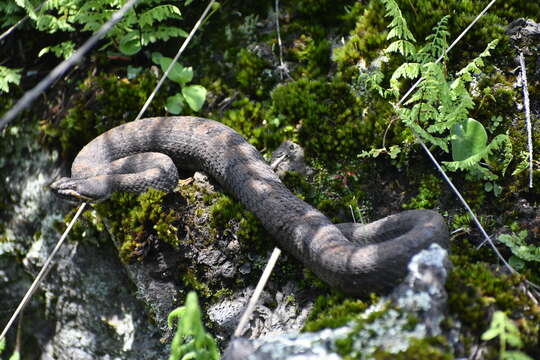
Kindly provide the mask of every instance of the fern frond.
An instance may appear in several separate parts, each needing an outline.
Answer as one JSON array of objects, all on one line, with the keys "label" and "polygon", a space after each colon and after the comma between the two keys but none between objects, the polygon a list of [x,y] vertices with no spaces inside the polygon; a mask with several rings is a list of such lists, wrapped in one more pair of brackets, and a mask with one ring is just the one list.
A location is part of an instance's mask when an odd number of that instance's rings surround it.
[{"label": "fern frond", "polygon": [[[500,134],[495,137],[490,144],[489,144],[481,151],[476,154],[469,157],[465,159],[460,161],[444,162],[443,163],[448,169],[452,171],[464,170],[469,170],[473,168],[478,166],[480,161],[486,159],[492,154],[494,150],[503,146],[506,151],[510,145],[510,153],[511,151],[511,142],[509,137],[505,134]],[[509,161],[506,157],[505,163],[511,161],[511,157]]]},{"label": "fern frond", "polygon": [[384,51],[387,53],[398,53],[406,57],[413,55],[416,53],[416,49],[414,45],[414,44],[409,41],[405,40],[398,40],[396,41],[391,43]]},{"label": "fern frond", "polygon": [[388,27],[390,30],[387,36],[387,40],[394,38],[394,37],[401,40],[407,40],[412,42],[416,41],[413,35],[410,31],[408,27],[407,23],[401,12],[397,3],[393,0],[381,0],[385,6],[386,11],[385,17],[390,17],[392,20]]},{"label": "fern frond", "polygon": [[472,75],[482,72],[480,68],[484,66],[483,58],[491,55],[490,51],[495,48],[498,42],[498,38],[489,43],[484,51],[457,73],[458,76],[465,81],[468,82],[472,81]]},{"label": "fern frond", "polygon": [[423,47],[419,51],[416,58],[419,62],[423,64],[428,62],[432,62],[439,58],[440,56],[445,54],[446,50],[448,47],[447,39],[450,34],[448,31],[448,22],[449,16],[447,15],[442,18],[433,29],[433,33],[426,37],[427,44]]},{"label": "fern frond", "polygon": [[150,32],[143,32],[142,37],[142,44],[145,45],[159,41],[166,41],[172,38],[186,37],[190,34],[180,28],[171,26],[159,25],[161,26],[156,27]]},{"label": "fern frond", "polygon": [[173,18],[177,19],[181,18],[181,13],[178,7],[171,5],[159,5],[140,14],[139,17],[139,25],[142,27],[148,26],[152,26],[155,22],[159,22],[163,20]]},{"label": "fern frond", "polygon": [[413,79],[417,78],[420,72],[420,64],[416,63],[404,63],[398,67],[392,75],[391,79],[401,79],[399,78]]}]

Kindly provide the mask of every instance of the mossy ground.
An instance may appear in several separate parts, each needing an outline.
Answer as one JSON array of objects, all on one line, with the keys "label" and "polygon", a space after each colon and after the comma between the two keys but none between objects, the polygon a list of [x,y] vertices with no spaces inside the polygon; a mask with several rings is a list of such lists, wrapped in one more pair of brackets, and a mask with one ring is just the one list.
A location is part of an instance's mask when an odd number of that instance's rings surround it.
[{"label": "mossy ground", "polygon": [[[425,207],[438,209],[447,216],[451,229],[464,228],[469,232],[453,239],[454,267],[448,283],[450,316],[464,324],[461,336],[467,352],[477,343],[494,310],[505,310],[520,327],[527,353],[538,359],[538,308],[524,292],[523,278],[505,275],[488,246],[475,249],[482,240],[436,171],[422,153],[409,143],[410,150],[396,159],[358,159],[359,152],[381,146],[386,127],[393,117],[391,106],[380,99],[361,95],[354,89],[359,63],[369,65],[387,44],[385,40],[387,23],[380,2],[373,0],[362,2],[299,1],[281,2],[280,17],[284,59],[289,71],[286,77],[279,69],[279,49],[274,30],[274,1],[248,2],[238,0],[222,4],[222,9],[212,17],[183,60],[183,64],[193,66],[199,82],[209,90],[207,104],[200,115],[219,120],[240,132],[266,156],[284,140],[291,139],[304,146],[309,161],[316,171],[309,179],[290,173],[284,181],[293,192],[338,222],[353,221],[369,221],[402,209]],[[511,1],[492,9],[449,56],[449,71],[458,69],[478,54],[488,41],[498,37],[503,41],[489,61],[498,67],[488,67],[478,84],[480,90],[473,116],[496,134],[508,132],[512,139],[514,159],[507,173],[498,180],[504,191],[497,197],[485,191],[483,183],[466,181],[461,173],[452,174],[453,179],[487,226],[488,233],[495,233],[510,223],[528,226],[515,207],[518,198],[526,199],[534,207],[538,207],[539,186],[528,190],[526,172],[512,176],[521,152],[526,149],[526,139],[515,104],[522,97],[513,86],[515,79],[513,53],[501,28],[515,18],[540,13],[540,5],[534,2]],[[152,234],[175,247],[183,246],[185,227],[195,229],[196,219],[208,216],[207,226],[212,229],[203,237],[207,244],[225,232],[234,231],[246,251],[265,255],[274,243],[254,216],[227,195],[199,195],[201,190],[188,186],[172,199],[158,192],[135,196],[122,194],[86,213],[87,219],[101,230],[98,215],[112,219],[112,230],[120,240],[120,257],[130,262],[144,252],[144,241]],[[69,101],[59,108],[51,107],[47,116],[41,117],[42,142],[47,146],[59,149],[68,162],[84,144],[104,130],[133,119],[157,81],[150,69],[150,62],[142,56],[131,59],[148,68],[133,79],[127,79],[124,65],[111,66],[108,59],[99,56],[83,66],[89,76],[70,87]],[[417,38],[420,42],[443,15],[451,14],[449,25],[453,39],[484,5],[479,2],[425,0],[420,2],[397,1]],[[337,326],[364,307],[364,302],[339,296],[323,286],[328,295],[320,301],[318,314],[305,328],[313,330],[325,326]],[[182,279],[186,286],[197,290],[208,299],[255,280],[254,275],[230,281],[210,284],[203,281],[206,268],[191,264]],[[401,358],[447,359],[439,340],[427,339],[414,344]],[[388,145],[412,138],[407,129],[395,121],[385,138]],[[310,276],[304,278],[301,265],[290,258],[276,278],[293,273],[308,286],[313,286]],[[163,107],[167,92],[165,87],[145,115],[165,116]],[[539,271],[531,266],[524,273],[531,279],[540,279]],[[185,10],[195,18],[203,5],[194,4]],[[538,81],[531,82],[531,99],[540,95]],[[486,344],[491,350],[489,358],[496,358],[497,343]],[[7,198],[0,203],[0,210],[9,209]],[[535,147],[540,146],[540,135],[535,129]],[[538,244],[532,227],[529,242]],[[160,51],[168,56],[171,49],[163,47]],[[2,97],[2,107],[11,101]],[[539,70],[532,64],[529,74]],[[444,161],[448,155],[435,153]],[[89,230],[79,227],[77,235]],[[388,359],[382,351],[377,358]],[[397,64],[390,62],[386,71]],[[537,170],[534,182],[540,181]],[[505,256],[511,255],[501,246]]]}]

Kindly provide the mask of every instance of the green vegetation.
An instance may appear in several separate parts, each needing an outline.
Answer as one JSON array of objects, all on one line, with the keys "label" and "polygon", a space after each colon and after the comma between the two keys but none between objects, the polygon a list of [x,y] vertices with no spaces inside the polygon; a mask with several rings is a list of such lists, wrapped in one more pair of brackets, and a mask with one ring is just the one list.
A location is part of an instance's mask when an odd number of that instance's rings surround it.
[{"label": "green vegetation", "polygon": [[[9,358],[9,360],[20,360],[20,352],[15,350]],[[6,345],[6,341],[5,338],[1,338],[3,339],[0,339],[0,355],[2,354],[5,349]]]},{"label": "green vegetation", "polygon": [[166,194],[161,191],[151,189],[145,193],[138,195],[123,193],[117,193],[113,195],[109,201],[96,204],[95,206],[97,214],[102,218],[106,219],[110,219],[110,230],[114,235],[119,246],[120,256],[126,263],[139,257],[144,256],[144,249],[149,246],[148,241],[151,241],[151,235],[155,235],[161,240],[175,247],[179,245],[176,235],[177,230],[176,225],[178,219],[173,209],[166,209],[164,205],[164,198]]},{"label": "green vegetation", "polygon": [[[106,36],[109,41],[102,49],[112,46],[127,55],[134,55],[147,45],[159,41],[165,41],[171,38],[188,36],[186,32],[177,26],[166,22],[181,19],[181,11],[177,6],[169,4],[165,1],[156,0],[152,1],[141,1],[136,8],[130,11]],[[96,31],[109,19],[112,14],[122,6],[123,2],[113,2],[102,0],[83,1],[77,0],[70,0],[66,1],[48,1],[38,13],[34,11],[34,5],[29,1],[18,1],[18,5],[24,8],[28,15],[34,22],[36,29],[51,34]],[[67,40],[41,49],[38,56],[51,52],[59,57],[69,57],[74,51],[76,46],[74,40]]]},{"label": "green vegetation", "polygon": [[[524,278],[538,281],[538,225],[515,209],[517,199],[526,199],[537,212],[540,187],[526,188],[526,139],[515,107],[522,97],[514,86],[517,76],[511,48],[503,33],[504,26],[516,18],[540,13],[540,3],[513,1],[492,8],[440,64],[433,63],[481,9],[486,2],[378,0],[337,2],[305,0],[281,3],[279,11],[283,54],[291,78],[280,77],[273,0],[248,3],[235,0],[228,2],[206,22],[147,111],[146,116],[164,116],[163,109],[172,114],[198,114],[221,121],[244,135],[266,158],[284,140],[292,140],[303,146],[314,175],[306,177],[290,172],[283,181],[298,196],[324,212],[335,222],[360,221],[369,221],[403,209],[437,208],[447,217],[450,229],[464,229],[452,239],[453,267],[447,285],[449,304],[448,327],[458,329],[457,338],[464,354],[452,354],[445,338],[412,339],[407,349],[395,354],[374,350],[374,359],[445,359],[468,356],[485,332],[492,337],[484,343],[486,360],[507,358],[514,348],[533,358],[540,357],[538,341],[540,309],[524,291]],[[164,72],[179,41],[205,4],[187,1],[185,8],[160,0],[141,2],[78,69],[64,79],[34,107],[25,121],[41,131],[35,149],[57,149],[68,164],[83,145],[105,130],[134,118],[157,82],[155,64]],[[120,194],[84,213],[84,221],[75,228],[74,238],[84,240],[84,235],[104,230],[104,218],[119,243],[121,259],[127,262],[142,259],[151,241],[164,241],[175,247],[192,245],[193,237],[180,245],[180,235],[187,227],[204,247],[233,238],[240,242],[239,261],[250,262],[256,270],[264,265],[258,260],[275,244],[256,217],[230,197],[189,185],[169,196],[154,190],[140,196]],[[34,18],[18,32],[28,48],[28,59],[19,66],[16,43],[6,42],[10,51],[0,54],[0,107],[5,111],[35,79],[28,73],[50,69],[54,56],[66,56],[119,7],[121,2],[58,0],[33,15],[30,9],[38,3],[0,0],[0,25],[5,28],[29,12]],[[357,318],[374,300],[344,298],[321,284],[295,260],[288,258],[272,277],[277,283],[292,279],[320,295],[304,331],[313,331],[357,321],[359,331],[394,309],[387,308],[367,319]],[[490,234],[499,234],[511,223],[509,233],[498,236],[498,247],[525,276],[508,275],[487,246],[480,247],[481,237],[415,142],[411,128],[443,162]],[[207,280],[208,266],[191,262],[182,264],[180,297],[194,288],[205,304],[256,282],[256,271],[221,282]],[[29,156],[18,140],[22,125],[16,124],[2,133],[0,172],[9,168],[9,158]],[[426,79],[397,113],[392,106],[420,75]],[[185,327],[174,346],[189,355],[190,332]],[[0,201],[1,213],[10,213],[18,197],[10,193]],[[354,351],[351,337],[338,343],[343,355]],[[540,97],[538,84],[530,83],[531,99]],[[526,58],[532,74],[536,73],[532,58]],[[509,315],[502,321],[494,316],[499,311]],[[534,136],[535,149],[540,147],[540,137]],[[522,347],[508,338],[519,336]],[[410,326],[416,319],[402,319]],[[0,225],[1,239],[6,224]],[[540,180],[535,169],[535,183]]]},{"label": "green vegetation", "polygon": [[11,69],[4,66],[0,66],[0,92],[3,92],[8,93],[9,91],[9,85],[10,83],[14,85],[19,85],[21,76],[20,73],[21,69]]},{"label": "green vegetation", "polygon": [[[360,300],[344,298],[343,296],[335,295],[330,296],[319,296],[316,301],[303,330],[312,332],[321,330],[325,328],[336,328],[345,325],[357,317],[356,316],[366,310],[369,304]],[[374,295],[371,299],[370,303],[374,303],[377,299]]]},{"label": "green vegetation", "polygon": [[527,244],[526,239],[528,235],[527,230],[523,230],[518,233],[506,234],[502,234],[496,239],[510,248],[512,252],[513,256],[510,257],[509,261],[512,266],[519,270],[525,269],[525,261],[529,261],[540,262],[540,247]]},{"label": "green vegetation", "polygon": [[219,360],[220,354],[215,339],[205,331],[201,316],[201,310],[199,306],[197,296],[195,292],[190,292],[187,296],[185,305],[172,311],[168,317],[168,326],[172,329],[174,320],[177,319],[177,330],[171,345],[171,354],[168,360],[187,360],[192,359]]},{"label": "green vegetation", "polygon": [[[192,67],[184,67],[177,62],[174,63],[168,76],[169,79],[177,83],[181,86],[181,92],[167,98],[165,108],[169,113],[177,115],[182,113],[186,102],[194,112],[200,111],[205,101],[207,91],[202,85],[188,85],[186,84],[192,81],[194,73]],[[165,73],[172,62],[172,58],[166,57],[157,52],[152,54],[152,61],[160,66],[163,72]]]},{"label": "green vegetation", "polygon": [[499,359],[504,360],[532,360],[532,358],[520,351],[507,351],[507,344],[519,349],[523,347],[523,343],[520,337],[519,330],[511,320],[507,316],[503,311],[496,311],[493,315],[490,327],[487,331],[482,334],[482,340],[487,341],[498,337],[500,345]]},{"label": "green vegetation", "polygon": [[[449,153],[451,148],[452,161],[442,162],[449,171],[465,171],[470,180],[486,180],[486,190],[490,189],[498,196],[502,188],[493,181],[500,179],[491,169],[497,169],[503,176],[512,158],[512,144],[507,134],[500,134],[494,137],[491,143],[487,143],[488,136],[483,124],[468,116],[475,105],[467,86],[473,81],[473,76],[479,75],[484,64],[484,58],[490,55],[490,51],[495,47],[497,40],[492,41],[481,54],[457,73],[455,79],[448,81],[444,63],[435,62],[439,57],[444,58],[447,47],[448,27],[448,17],[443,17],[434,28],[432,34],[426,37],[426,44],[418,50],[414,45],[416,41],[395,1],[385,0],[386,16],[391,18],[387,40],[394,40],[385,50],[386,54],[398,54],[405,60],[393,73],[389,80],[390,87],[386,89],[381,86],[384,76],[380,70],[367,77],[359,77],[364,82],[363,87],[368,88],[397,103],[401,96],[402,84],[421,77],[423,81],[419,84],[417,90],[405,102],[403,107],[395,108],[402,122],[424,141]],[[363,155],[378,155],[382,152],[389,152],[394,158],[399,149],[397,144],[389,151],[385,148],[364,152]],[[493,153],[499,149],[503,150],[499,160],[493,158]],[[488,163],[489,168],[481,164]]]}]

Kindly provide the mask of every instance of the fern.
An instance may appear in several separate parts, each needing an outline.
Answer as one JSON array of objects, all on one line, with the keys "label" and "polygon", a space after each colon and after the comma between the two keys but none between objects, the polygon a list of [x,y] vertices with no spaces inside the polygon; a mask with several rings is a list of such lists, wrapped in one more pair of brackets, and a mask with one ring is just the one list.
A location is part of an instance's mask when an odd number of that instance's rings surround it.
[{"label": "fern", "polygon": [[398,53],[406,57],[412,56],[416,53],[416,49],[413,43],[416,41],[413,35],[409,29],[407,23],[400,10],[397,4],[394,0],[381,0],[385,6],[386,12],[385,17],[390,17],[393,21],[388,25],[389,31],[387,36],[387,40],[395,38],[397,39],[389,45],[385,50],[386,53]]},{"label": "fern", "polygon": [[[421,76],[423,80],[418,86],[416,90],[397,112],[402,122],[424,141],[452,155],[453,161],[444,162],[445,167],[451,171],[465,171],[469,178],[487,180],[485,187],[499,193],[500,186],[492,182],[498,179],[496,172],[503,174],[512,158],[512,145],[507,135],[499,134],[488,144],[488,137],[483,125],[468,116],[475,105],[474,100],[468,89],[475,76],[481,73],[485,59],[496,46],[497,41],[490,42],[484,51],[457,73],[453,79],[449,79],[444,64],[436,62],[448,49],[448,16],[443,17],[435,26],[431,35],[426,37],[426,43],[418,51],[415,45],[415,40],[395,0],[381,0],[386,10],[386,16],[391,18],[387,39],[394,41],[385,49],[385,53],[397,53],[406,60],[394,71],[389,80],[389,89],[382,89],[383,76],[380,71],[371,73],[361,72],[357,83],[397,103],[400,96],[402,86]],[[361,156],[377,156],[382,153],[389,154],[388,149],[384,148],[361,153]],[[493,163],[494,156],[498,154],[498,163]]]},{"label": "fern", "polygon": [[[110,40],[105,47],[113,45],[117,46],[119,50],[129,55],[135,54],[143,47],[151,43],[168,40],[175,37],[184,37],[188,34],[175,24],[181,17],[180,9],[166,0],[141,0],[138,4],[136,9],[131,9],[120,22],[107,33],[106,38]],[[89,0],[85,1],[79,0],[49,0],[42,9],[35,17],[35,25],[38,30],[52,34],[59,32],[67,32],[83,31],[96,32],[126,1]],[[41,50],[40,55],[51,53],[59,57],[66,57],[71,55],[74,46],[73,42],[69,41],[50,46]],[[18,0],[28,10],[28,0]]]},{"label": "fern", "polygon": [[433,62],[440,57],[444,55],[448,46],[447,40],[449,33],[447,29],[449,16],[447,15],[441,19],[433,29],[433,33],[427,36],[425,40],[429,42],[417,52],[416,60],[420,63],[424,64],[428,62]]},{"label": "fern", "polygon": [[152,26],[155,22],[159,22],[168,19],[177,19],[181,18],[181,14],[179,9],[175,6],[171,5],[160,5],[146,11],[139,15],[139,25],[142,27],[148,26]]}]

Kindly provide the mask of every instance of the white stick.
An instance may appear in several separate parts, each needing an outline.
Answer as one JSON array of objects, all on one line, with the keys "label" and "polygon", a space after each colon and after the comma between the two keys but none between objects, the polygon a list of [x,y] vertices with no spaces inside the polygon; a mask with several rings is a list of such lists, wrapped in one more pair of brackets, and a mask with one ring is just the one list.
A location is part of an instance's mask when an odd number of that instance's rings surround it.
[{"label": "white stick", "polygon": [[202,23],[206,15],[209,11],[215,0],[211,0],[207,6],[203,13],[197,22],[192,29],[188,36],[184,41],[181,46],[179,50],[169,65],[165,72],[161,78],[153,91],[150,95],[135,119],[135,121],[139,120],[142,116],[150,104],[159,89],[185,49],[198,29]]},{"label": "white stick", "polygon": [[242,332],[253,312],[264,287],[281,253],[280,249],[276,247],[273,251],[269,260],[257,285],[245,311],[242,316],[235,331],[233,336],[237,337],[241,336]]},{"label": "white stick", "polygon": [[526,69],[524,57],[522,50],[519,55],[519,61],[521,69],[521,74],[523,97],[523,103],[525,114],[526,127],[527,131],[528,143],[529,170],[529,188],[533,188],[533,152],[532,133],[532,129],[530,117],[529,96]]},{"label": "white stick", "polygon": [[19,305],[5,327],[0,336],[0,341],[4,338],[7,332],[19,314],[24,308],[31,297],[38,287],[42,280],[47,274],[52,261],[55,255],[58,251],[66,238],[68,234],[85,207],[87,203],[82,203],[75,215],[62,235],[60,239],[51,253],[44,264],[41,270],[38,274],[27,292],[21,301]]}]

